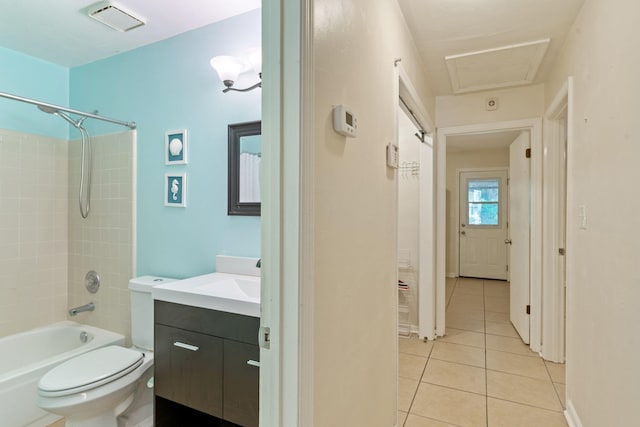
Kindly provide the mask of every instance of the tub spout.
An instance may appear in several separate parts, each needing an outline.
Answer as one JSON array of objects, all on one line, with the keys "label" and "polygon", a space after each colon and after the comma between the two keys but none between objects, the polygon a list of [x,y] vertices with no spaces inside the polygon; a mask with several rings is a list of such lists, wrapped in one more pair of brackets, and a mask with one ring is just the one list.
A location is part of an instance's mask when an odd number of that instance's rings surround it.
[{"label": "tub spout", "polygon": [[94,311],[96,305],[92,302],[89,303],[78,307],[72,308],[68,311],[70,316],[74,316],[78,314],[79,313],[87,311]]}]

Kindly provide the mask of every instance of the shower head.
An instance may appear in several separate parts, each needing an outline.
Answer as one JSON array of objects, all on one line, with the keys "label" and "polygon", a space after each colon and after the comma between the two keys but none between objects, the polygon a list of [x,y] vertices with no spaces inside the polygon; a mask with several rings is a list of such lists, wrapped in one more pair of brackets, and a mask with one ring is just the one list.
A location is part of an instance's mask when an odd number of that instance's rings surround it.
[{"label": "shower head", "polygon": [[53,114],[58,116],[62,118],[74,127],[79,129],[81,127],[82,123],[86,117],[82,117],[81,119],[76,122],[69,116],[65,113],[54,107],[41,105],[36,106],[42,111],[49,114]]},{"label": "shower head", "polygon": [[39,105],[38,104],[37,108],[46,113],[50,114],[54,114],[58,112],[58,111],[56,108],[47,106]]}]

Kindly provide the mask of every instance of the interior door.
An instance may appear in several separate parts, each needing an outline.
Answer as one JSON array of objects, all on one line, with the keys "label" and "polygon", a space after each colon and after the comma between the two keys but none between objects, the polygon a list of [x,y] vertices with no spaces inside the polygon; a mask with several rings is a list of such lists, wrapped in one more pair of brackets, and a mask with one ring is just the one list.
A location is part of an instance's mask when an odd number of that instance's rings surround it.
[{"label": "interior door", "polygon": [[558,158],[559,162],[558,201],[558,210],[560,218],[558,222],[558,236],[557,234],[559,252],[558,255],[557,284],[561,287],[562,291],[563,311],[564,315],[562,321],[562,343],[560,353],[564,360],[566,343],[566,266],[565,250],[566,246],[567,185],[567,115],[566,110],[563,119],[560,124],[561,142],[558,146],[559,150]]},{"label": "interior door", "polygon": [[530,146],[529,132],[522,132],[518,138],[510,145],[510,170],[509,227],[510,266],[510,320],[525,343],[529,343],[530,329],[530,317],[527,309],[530,303],[530,174],[530,159],[526,153]]},{"label": "interior door", "polygon": [[459,181],[460,209],[460,225],[459,230],[460,252],[459,262],[460,276],[502,280],[507,280],[507,250],[504,243],[507,237],[506,213],[507,185],[507,170],[488,170],[486,171],[461,172]]}]

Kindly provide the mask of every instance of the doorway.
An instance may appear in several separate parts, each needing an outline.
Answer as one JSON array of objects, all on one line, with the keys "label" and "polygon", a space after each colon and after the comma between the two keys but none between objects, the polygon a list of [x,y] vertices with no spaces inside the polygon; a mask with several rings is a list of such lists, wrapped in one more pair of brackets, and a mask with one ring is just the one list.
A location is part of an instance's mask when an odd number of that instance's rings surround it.
[{"label": "doorway", "polygon": [[420,148],[419,129],[411,119],[401,102],[401,108],[398,114],[398,138],[399,162],[397,171],[398,193],[398,335],[407,336],[418,332],[418,324],[419,306],[418,302],[419,266],[419,191],[421,166],[420,161]]},{"label": "doorway", "polygon": [[[503,131],[450,137],[446,163],[447,173],[447,187],[454,189],[453,206],[448,207],[448,219],[452,217],[447,246],[454,249],[447,251],[447,277],[466,277],[510,281],[508,300],[510,319],[523,342],[530,343],[529,307],[530,303],[530,212],[530,160],[528,156],[530,145],[529,131]],[[457,180],[453,183],[454,175]]]},{"label": "doorway", "polygon": [[[397,129],[399,130],[402,115],[412,123],[407,126],[408,137],[412,143],[412,154],[404,160],[406,164],[398,164],[397,175],[398,186],[404,180],[413,180],[414,186],[412,211],[417,215],[416,224],[413,228],[415,243],[409,251],[398,246],[397,261],[399,275],[408,271],[402,271],[407,265],[407,258],[413,263],[417,291],[415,305],[417,313],[417,332],[421,339],[435,339],[435,303],[436,298],[435,275],[435,204],[434,143],[432,134],[434,127],[425,107],[420,101],[417,91],[409,79],[400,62],[396,62],[397,82]],[[399,246],[403,244],[402,240],[398,242]],[[396,146],[400,144],[396,139]]]},{"label": "doorway", "polygon": [[[530,190],[526,195],[529,205],[530,228],[527,230],[531,240],[527,246],[531,255],[525,285],[532,284],[530,288],[524,290],[523,295],[530,302],[525,304],[530,306],[529,313],[522,312],[530,326],[528,340],[525,333],[522,339],[529,342],[533,351],[540,351],[541,288],[539,279],[541,272],[540,246],[541,242],[541,171],[542,126],[540,118],[506,122],[500,122],[460,126],[439,129],[436,157],[437,176],[436,255],[437,294],[436,313],[436,328],[438,337],[445,334],[446,286],[446,276],[459,275],[459,270],[447,264],[447,255],[460,250],[455,247],[447,246],[447,232],[451,233],[453,215],[455,215],[455,230],[461,224],[459,211],[451,208],[447,214],[447,198],[450,203],[458,200],[451,195],[450,188],[447,184],[447,177],[451,175],[452,164],[447,161],[448,148],[455,149],[459,139],[472,136],[481,138],[504,133],[509,136],[508,146],[524,131],[528,132],[531,146],[530,171]],[[501,165],[491,164],[492,167],[505,166],[508,161]]]}]

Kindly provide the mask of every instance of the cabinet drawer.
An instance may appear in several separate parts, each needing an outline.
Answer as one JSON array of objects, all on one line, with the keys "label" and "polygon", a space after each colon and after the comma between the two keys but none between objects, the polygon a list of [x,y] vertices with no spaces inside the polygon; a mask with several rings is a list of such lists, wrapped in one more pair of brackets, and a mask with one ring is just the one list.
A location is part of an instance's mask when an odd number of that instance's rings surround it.
[{"label": "cabinet drawer", "polygon": [[213,310],[156,300],[154,304],[155,315],[155,323],[229,339],[250,344],[258,344],[259,318]]},{"label": "cabinet drawer", "polygon": [[220,338],[158,324],[155,324],[155,393],[159,396],[190,407],[202,412],[219,417],[223,416],[223,361],[224,349],[223,340]]},{"label": "cabinet drawer", "polygon": [[259,393],[259,368],[253,362],[259,362],[260,351],[258,346],[228,340],[224,340],[224,419],[245,427],[258,427]]}]

